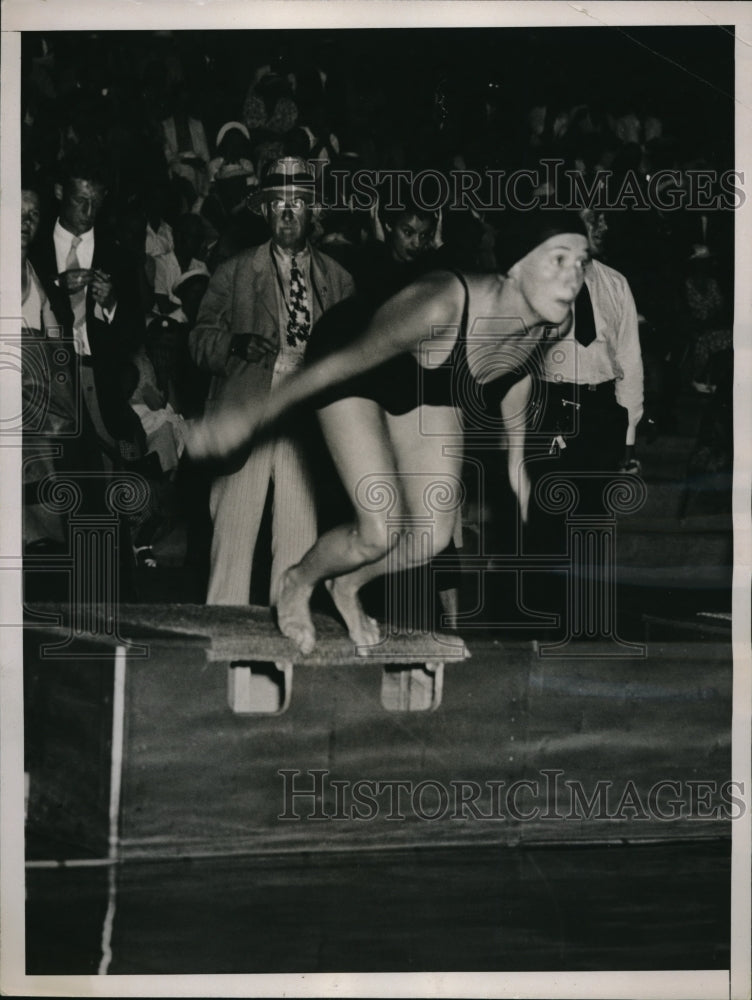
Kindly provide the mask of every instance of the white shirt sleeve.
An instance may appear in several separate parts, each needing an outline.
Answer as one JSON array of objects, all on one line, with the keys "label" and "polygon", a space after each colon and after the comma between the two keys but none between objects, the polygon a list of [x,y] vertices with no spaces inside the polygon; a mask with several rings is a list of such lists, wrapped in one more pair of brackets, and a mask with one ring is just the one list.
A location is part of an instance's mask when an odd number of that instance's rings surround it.
[{"label": "white shirt sleeve", "polygon": [[616,360],[621,371],[621,377],[617,379],[615,389],[616,401],[627,409],[629,417],[626,441],[627,446],[635,444],[636,429],[643,415],[644,387],[643,366],[642,362],[636,306],[626,278],[619,274],[620,282],[619,297],[621,305],[615,340]]}]

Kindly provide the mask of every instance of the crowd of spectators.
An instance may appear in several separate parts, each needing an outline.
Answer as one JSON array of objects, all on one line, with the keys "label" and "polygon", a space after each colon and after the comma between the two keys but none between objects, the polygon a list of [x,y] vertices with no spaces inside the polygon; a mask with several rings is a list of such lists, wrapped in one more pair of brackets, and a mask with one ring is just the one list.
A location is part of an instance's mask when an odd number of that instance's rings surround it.
[{"label": "crowd of spectators", "polygon": [[[396,86],[390,76],[388,51],[380,53],[378,76],[365,72],[352,45],[339,45],[332,35],[285,51],[273,46],[264,51],[264,33],[242,32],[232,44],[205,34],[157,31],[107,36],[88,33],[25,34],[22,70],[22,185],[38,194],[41,219],[55,220],[59,206],[55,190],[70,158],[97,162],[107,193],[98,219],[133,265],[144,331],[121,371],[121,387],[143,428],[142,457],[156,452],[162,477],[180,495],[180,420],[200,414],[207,383],[188,357],[188,336],[210,276],[222,261],[269,238],[266,222],[253,208],[253,195],[267,163],[286,154],[315,160],[324,192],[332,171],[475,171],[482,179],[479,198],[486,198],[493,172],[536,171],[553,158],[590,184],[599,171],[611,171],[615,191],[628,175],[645,192],[654,173],[673,169],[680,189],[694,170],[718,178],[730,165],[698,126],[694,134],[676,114],[653,103],[600,91],[587,98],[551,85],[550,93],[509,87],[488,74],[429,73],[422,87]],[[733,293],[733,213],[722,208],[669,210],[655,203],[636,211],[626,202],[603,212],[603,258],[627,277],[637,305],[646,382],[646,406],[641,433],[657,434],[671,429],[677,395],[682,389],[708,397],[731,388],[727,377]],[[321,214],[312,241],[348,269],[362,288],[385,286],[388,263],[379,247],[393,221],[384,209],[348,199]],[[456,204],[444,203],[430,226],[423,221],[431,212],[411,215],[429,233],[437,264],[468,270],[495,271],[497,242],[504,239],[504,205]],[[132,541],[151,560],[150,544],[168,525],[175,498]],[[205,494],[191,481],[192,516],[200,520]],[[539,186],[538,193],[557,194],[550,179]],[[245,56],[240,37],[253,42]]]}]

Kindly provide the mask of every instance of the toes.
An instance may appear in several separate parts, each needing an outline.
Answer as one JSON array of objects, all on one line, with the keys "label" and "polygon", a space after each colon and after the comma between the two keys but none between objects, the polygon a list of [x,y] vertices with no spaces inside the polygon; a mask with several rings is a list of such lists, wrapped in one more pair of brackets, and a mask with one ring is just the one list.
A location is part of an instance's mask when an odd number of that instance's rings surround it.
[{"label": "toes", "polygon": [[377,621],[370,617],[363,615],[361,621],[357,630],[353,630],[350,634],[353,642],[358,648],[358,654],[362,656],[367,656],[370,648],[380,644],[382,640],[380,627]]},{"label": "toes", "polygon": [[308,655],[314,650],[316,642],[315,634],[309,630],[303,630],[296,639],[294,639],[300,651],[304,655]]},{"label": "toes", "polygon": [[368,655],[369,648],[381,643],[381,633],[379,623],[373,618],[365,614],[356,593],[346,590],[338,580],[325,581],[327,587],[334,601],[335,606],[345,622],[351,640],[358,649],[359,655]]},{"label": "toes", "polygon": [[310,654],[315,646],[315,633],[312,629],[300,624],[293,622],[280,621],[279,625],[281,633],[293,642],[304,655]]},{"label": "toes", "polygon": [[294,643],[303,654],[307,655],[314,649],[316,641],[316,634],[310,616],[306,592],[296,585],[294,568],[290,568],[283,574],[281,582],[279,599],[277,603],[277,619],[279,630]]}]

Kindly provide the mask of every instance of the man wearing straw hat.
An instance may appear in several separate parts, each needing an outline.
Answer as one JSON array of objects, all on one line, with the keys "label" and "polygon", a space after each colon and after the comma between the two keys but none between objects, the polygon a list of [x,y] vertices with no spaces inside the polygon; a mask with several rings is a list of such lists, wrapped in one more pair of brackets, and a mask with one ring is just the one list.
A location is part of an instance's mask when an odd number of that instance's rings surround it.
[{"label": "man wearing straw hat", "polygon": [[[192,357],[199,367],[213,374],[206,410],[266,396],[302,365],[312,326],[327,309],[354,292],[353,281],[343,267],[310,246],[309,237],[316,211],[313,170],[302,158],[286,157],[271,162],[265,170],[255,204],[270,228],[271,240],[221,263],[210,282],[189,341]],[[207,604],[248,604],[254,552],[269,486],[274,485],[270,603],[275,603],[281,573],[297,562],[317,538],[317,526],[313,484],[304,435],[313,421],[295,413],[234,465],[229,461],[212,485],[210,503],[213,531]]]}]

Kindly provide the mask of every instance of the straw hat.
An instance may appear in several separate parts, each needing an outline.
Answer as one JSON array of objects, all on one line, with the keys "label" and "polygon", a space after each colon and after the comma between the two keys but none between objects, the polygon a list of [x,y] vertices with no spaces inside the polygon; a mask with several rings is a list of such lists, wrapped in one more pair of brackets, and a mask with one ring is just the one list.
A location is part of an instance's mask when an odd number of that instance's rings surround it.
[{"label": "straw hat", "polygon": [[314,169],[304,159],[297,157],[282,157],[270,161],[264,171],[258,191],[249,202],[249,207],[258,212],[264,203],[273,198],[282,197],[286,199],[303,195],[309,196],[312,205],[316,200]]}]

